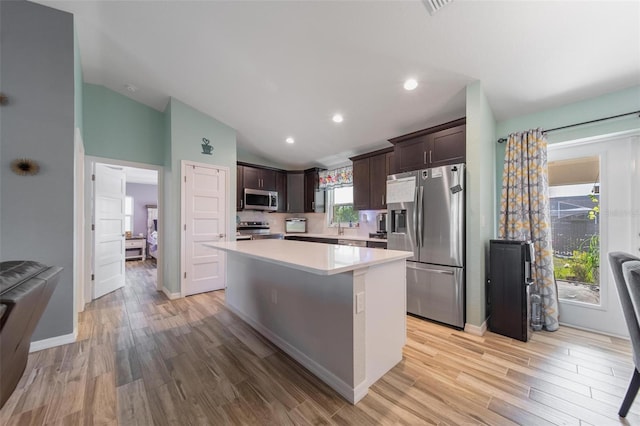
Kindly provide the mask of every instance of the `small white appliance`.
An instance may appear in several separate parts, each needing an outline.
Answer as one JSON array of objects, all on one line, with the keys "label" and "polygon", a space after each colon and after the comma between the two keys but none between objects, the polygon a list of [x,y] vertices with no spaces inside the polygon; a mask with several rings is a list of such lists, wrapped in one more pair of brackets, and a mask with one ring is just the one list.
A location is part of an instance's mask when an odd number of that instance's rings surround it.
[{"label": "small white appliance", "polygon": [[285,221],[285,233],[307,233],[307,227],[306,218],[286,218]]}]

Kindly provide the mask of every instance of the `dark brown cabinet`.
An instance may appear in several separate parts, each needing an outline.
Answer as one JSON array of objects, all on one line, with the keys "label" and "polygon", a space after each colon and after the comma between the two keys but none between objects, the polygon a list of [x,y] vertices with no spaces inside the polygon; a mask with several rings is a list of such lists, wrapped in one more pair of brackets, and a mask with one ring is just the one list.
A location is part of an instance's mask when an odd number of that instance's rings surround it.
[{"label": "dark brown cabinet", "polygon": [[244,207],[243,202],[244,204],[244,174],[243,165],[237,165],[237,182],[236,186],[237,190],[237,210],[242,210]]},{"label": "dark brown cabinet", "polygon": [[305,199],[304,195],[305,191],[305,186],[304,171],[291,171],[287,173],[287,198],[286,213],[304,213]]},{"label": "dark brown cabinet", "polygon": [[316,168],[306,169],[304,173],[304,212],[325,212],[325,191],[319,191],[319,172],[322,169]]},{"label": "dark brown cabinet", "polygon": [[389,140],[395,145],[394,154],[395,170],[391,173],[398,173],[426,168],[435,167],[449,164],[464,163],[466,159],[466,118],[454,121]]},{"label": "dark brown cabinet", "polygon": [[243,178],[244,188],[259,189],[267,191],[276,191],[276,171],[268,169],[248,166],[244,165],[243,168]]},{"label": "dark brown cabinet", "polygon": [[354,209],[359,210],[377,210],[386,209],[386,181],[387,175],[392,174],[393,152],[391,147],[387,149],[381,150],[351,158],[353,165],[353,189]]},{"label": "dark brown cabinet", "polygon": [[369,209],[370,197],[370,157],[357,160],[353,160],[353,179],[354,183],[353,188],[353,202],[355,210],[365,210]]},{"label": "dark brown cabinet", "polygon": [[276,190],[278,193],[278,207],[277,212],[282,213],[287,212],[287,172],[275,172],[276,182]]},{"label": "dark brown cabinet", "polygon": [[277,212],[286,212],[287,200],[287,172],[283,170],[263,167],[247,163],[237,163],[237,199],[236,206],[237,210],[244,210],[244,190],[245,188],[269,191],[277,191],[279,200],[278,208]]}]

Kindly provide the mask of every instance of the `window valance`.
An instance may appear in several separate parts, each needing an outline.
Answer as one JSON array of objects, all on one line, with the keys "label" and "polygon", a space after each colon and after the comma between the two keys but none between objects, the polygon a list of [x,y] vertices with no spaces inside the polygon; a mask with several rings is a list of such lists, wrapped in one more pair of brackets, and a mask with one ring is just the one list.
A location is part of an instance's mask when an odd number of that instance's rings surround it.
[{"label": "window valance", "polygon": [[340,187],[353,186],[353,166],[345,166],[347,167],[338,168],[333,170],[319,171],[319,186],[320,190],[326,190]]}]

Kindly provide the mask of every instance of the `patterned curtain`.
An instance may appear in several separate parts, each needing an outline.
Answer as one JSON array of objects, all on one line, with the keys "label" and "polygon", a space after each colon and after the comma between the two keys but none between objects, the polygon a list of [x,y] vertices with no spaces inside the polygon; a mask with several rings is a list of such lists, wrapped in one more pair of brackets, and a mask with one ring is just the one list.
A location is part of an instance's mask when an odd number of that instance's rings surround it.
[{"label": "patterned curtain", "polygon": [[353,186],[353,170],[352,166],[346,166],[338,169],[322,171],[319,172],[319,190],[326,190],[340,187]]},{"label": "patterned curtain", "polygon": [[501,199],[499,233],[500,239],[515,240],[529,240],[534,243],[535,257],[532,267],[532,278],[542,298],[543,326],[549,331],[558,330],[558,299],[554,273],[549,198],[547,154],[547,139],[540,128],[524,132],[511,134],[508,138],[504,166]]}]

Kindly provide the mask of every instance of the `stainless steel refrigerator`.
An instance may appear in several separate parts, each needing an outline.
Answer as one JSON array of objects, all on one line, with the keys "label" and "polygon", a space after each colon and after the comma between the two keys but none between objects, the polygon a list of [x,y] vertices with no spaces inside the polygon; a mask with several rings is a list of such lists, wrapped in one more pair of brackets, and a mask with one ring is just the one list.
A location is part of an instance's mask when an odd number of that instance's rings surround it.
[{"label": "stainless steel refrigerator", "polygon": [[388,249],[412,251],[414,255],[407,260],[407,311],[412,314],[460,328],[464,328],[465,314],[465,276],[464,272],[465,246],[465,164],[456,164],[387,176],[388,230]]}]

